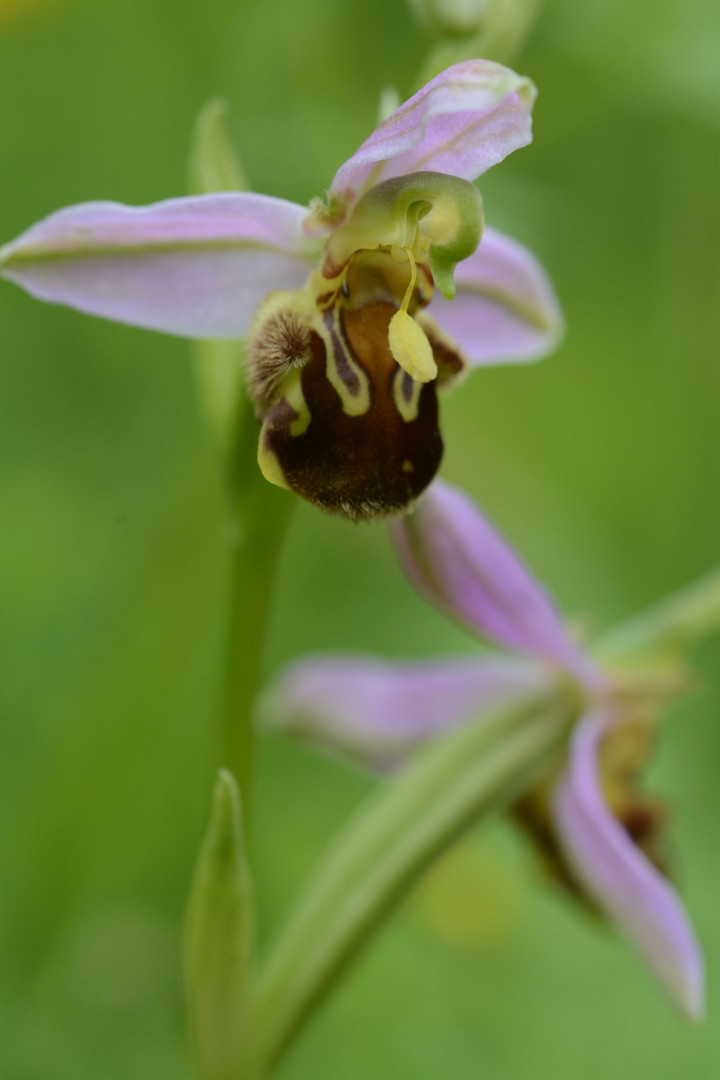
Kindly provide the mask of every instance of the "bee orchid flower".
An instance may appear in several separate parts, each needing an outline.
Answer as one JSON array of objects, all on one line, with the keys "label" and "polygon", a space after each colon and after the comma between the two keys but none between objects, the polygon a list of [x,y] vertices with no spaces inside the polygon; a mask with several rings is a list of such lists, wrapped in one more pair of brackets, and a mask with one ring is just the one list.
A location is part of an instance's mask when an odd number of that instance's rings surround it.
[{"label": "bee orchid flower", "polygon": [[703,966],[701,953],[681,900],[666,876],[659,845],[664,816],[662,805],[639,788],[639,777],[651,750],[661,705],[679,689],[677,675],[669,681],[602,665],[577,646],[551,599],[526,566],[465,494],[437,480],[409,515],[391,525],[400,560],[411,582],[427,600],[475,634],[505,650],[476,657],[390,663],[359,656],[314,657],[294,664],[266,692],[261,711],[273,725],[384,771],[401,763],[424,741],[515,699],[556,686],[558,694],[575,696],[577,718],[561,768],[516,805],[516,815],[531,831],[558,877],[611,919],[640,952],[655,975],[684,1012],[695,1019],[703,1012]]},{"label": "bee orchid flower", "polygon": [[278,198],[244,191],[208,194],[134,207],[111,202],[89,202],[55,212],[0,250],[0,273],[38,298],[125,323],[198,339],[247,338],[247,385],[260,426],[258,461],[267,480],[292,490],[326,510],[358,519],[400,512],[413,502],[434,478],[443,452],[436,391],[457,381],[470,365],[536,359],[554,347],[563,325],[554,292],[541,266],[523,246],[484,226],[482,201],[473,181],[515,149],[530,143],[533,83],[496,63],[473,59],[445,70],[384,120],[337,172],[325,197],[306,207]]}]

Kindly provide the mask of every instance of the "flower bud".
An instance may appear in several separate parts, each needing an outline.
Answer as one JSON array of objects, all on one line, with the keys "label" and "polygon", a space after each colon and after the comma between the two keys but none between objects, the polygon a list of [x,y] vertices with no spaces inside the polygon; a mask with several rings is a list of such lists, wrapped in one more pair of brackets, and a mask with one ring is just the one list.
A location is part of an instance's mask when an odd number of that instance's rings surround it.
[{"label": "flower bud", "polygon": [[429,31],[439,36],[462,36],[474,33],[482,26],[487,16],[488,8],[492,6],[492,0],[408,0],[418,19]]}]

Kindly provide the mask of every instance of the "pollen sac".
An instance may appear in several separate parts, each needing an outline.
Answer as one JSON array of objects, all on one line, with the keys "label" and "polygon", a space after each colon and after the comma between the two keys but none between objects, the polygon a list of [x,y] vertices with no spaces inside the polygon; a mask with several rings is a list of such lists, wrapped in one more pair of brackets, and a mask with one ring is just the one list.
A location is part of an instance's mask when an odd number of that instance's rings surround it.
[{"label": "pollen sac", "polygon": [[[266,479],[293,491],[324,510],[358,520],[398,513],[409,507],[434,478],[442,458],[443,444],[438,425],[437,379],[420,383],[398,365],[389,346],[389,324],[399,309],[397,297],[406,283],[407,267],[399,269],[388,255],[365,258],[352,267],[333,296],[316,298],[307,293],[273,294],[259,312],[249,345],[249,387],[262,423],[258,460]],[[426,268],[420,275],[411,310],[417,310],[433,288]],[[441,353],[447,346],[437,341],[440,372],[454,378],[456,370]]]}]

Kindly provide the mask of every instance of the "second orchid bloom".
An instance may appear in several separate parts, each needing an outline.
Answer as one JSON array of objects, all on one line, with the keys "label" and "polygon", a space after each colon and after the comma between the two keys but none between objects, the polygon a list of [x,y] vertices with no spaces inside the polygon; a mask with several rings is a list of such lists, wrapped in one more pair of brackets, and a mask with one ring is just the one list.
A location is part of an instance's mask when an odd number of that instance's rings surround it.
[{"label": "second orchid bloom", "polygon": [[[437,480],[410,514],[391,526],[401,563],[414,586],[426,599],[476,634],[502,647],[506,653],[465,658],[393,663],[357,656],[314,657],[294,664],[266,694],[263,709],[268,722],[384,771],[404,762],[420,744],[459,725],[480,722],[498,706],[551,693],[570,704],[576,719],[564,766],[516,804],[515,814],[538,843],[556,877],[612,919],[639,951],[661,983],[688,1017],[699,1018],[703,1009],[703,964],[700,949],[679,897],[665,875],[662,848],[663,806],[640,788],[638,780],[650,754],[662,708],[687,685],[685,675],[662,665],[601,664],[577,646],[549,596],[507,543],[463,492]],[[720,583],[712,579],[711,604],[704,599],[699,606],[709,631],[716,623]]]},{"label": "second orchid bloom", "polygon": [[531,142],[532,82],[493,62],[472,60],[447,69],[391,114],[339,169],[325,198],[305,207],[273,197],[243,192],[179,198],[141,208],[95,201],[56,212],[0,250],[0,272],[37,297],[122,322],[194,338],[248,338],[248,389],[261,425],[258,460],[266,479],[292,490],[326,510],[359,519],[404,511],[436,475],[443,452],[436,391],[453,385],[472,365],[537,359],[557,344],[563,323],[551,285],[536,259],[522,246],[483,225],[482,201],[472,182],[514,150]]}]

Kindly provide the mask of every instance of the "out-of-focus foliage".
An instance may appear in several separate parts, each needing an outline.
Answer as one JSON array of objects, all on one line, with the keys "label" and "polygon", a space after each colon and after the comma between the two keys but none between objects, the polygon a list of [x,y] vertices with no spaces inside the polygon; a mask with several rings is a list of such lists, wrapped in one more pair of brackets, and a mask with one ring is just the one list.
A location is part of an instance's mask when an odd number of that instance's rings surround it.
[{"label": "out-of-focus foliage", "polygon": [[[0,1074],[27,1080],[179,1080],[187,1074],[177,956],[182,913],[206,816],[216,754],[213,723],[224,570],[222,493],[196,399],[187,343],[40,306],[7,284],[0,289],[0,565],[1,864]],[[479,497],[569,609],[601,627],[699,574],[720,556],[720,271],[719,8],[709,0],[632,5],[615,0],[549,1],[518,67],[540,86],[533,147],[515,155],[481,184],[489,220],[532,246],[553,273],[570,328],[561,352],[534,368],[476,372],[462,393],[444,403],[445,474]],[[191,128],[200,105],[218,93],[233,103],[230,119],[250,181],[261,191],[307,201],[373,127],[380,90],[390,83],[409,94],[430,42],[409,18],[404,0],[276,0],[71,0],[0,7],[0,225],[3,241],[57,206],[95,197],[142,203],[184,192]],[[284,1066],[286,1080],[304,1077],[525,1080],[712,1074],[720,1049],[720,1017],[693,1031],[673,1016],[632,955],[545,885],[528,854],[506,827],[472,838],[467,859],[439,865]],[[331,647],[418,656],[473,647],[410,592],[395,566],[383,527],[352,527],[301,506],[284,559],[271,652],[272,667],[303,651]],[[267,738],[261,745],[256,822],[257,888],[265,938],[335,826],[372,782],[337,762]],[[663,789],[675,793],[680,876],[713,972],[720,961],[717,909],[718,696],[691,700],[668,729],[655,770]],[[700,658],[709,683],[720,657],[716,644]]]},{"label": "out-of-focus foliage", "polygon": [[0,19],[4,19],[14,14],[22,14],[30,12],[37,7],[43,5],[43,0],[0,0]]}]

